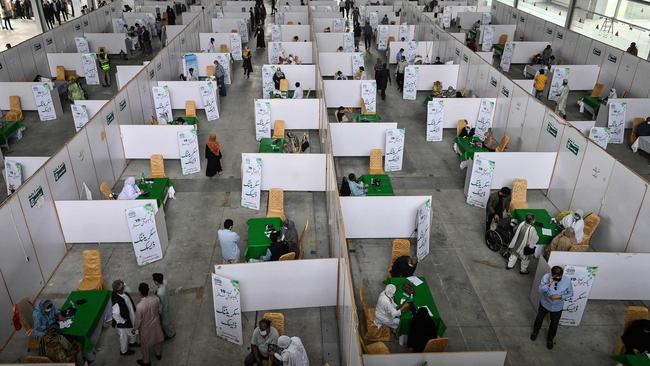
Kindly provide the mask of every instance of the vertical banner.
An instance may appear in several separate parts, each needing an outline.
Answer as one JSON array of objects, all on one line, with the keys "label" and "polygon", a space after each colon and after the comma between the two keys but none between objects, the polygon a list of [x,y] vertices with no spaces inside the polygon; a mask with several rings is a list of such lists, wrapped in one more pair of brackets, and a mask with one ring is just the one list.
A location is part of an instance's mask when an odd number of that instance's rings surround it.
[{"label": "vertical banner", "polygon": [[504,72],[508,72],[510,68],[513,52],[514,54],[514,44],[511,42],[507,42],[504,47],[503,54],[502,52],[501,58],[500,67]]},{"label": "vertical banner", "polygon": [[369,18],[369,22],[372,28],[376,30],[379,24],[379,19],[378,12],[370,12],[368,16]]},{"label": "vertical banner", "polygon": [[589,138],[591,140],[604,149],[606,149],[610,138],[610,128],[606,127],[593,127],[590,129]]},{"label": "vertical banner", "polygon": [[416,100],[417,94],[417,87],[418,75],[419,67],[412,65],[408,65],[405,69],[403,89],[403,99],[408,100]]},{"label": "vertical banner", "polygon": [[446,5],[443,9],[442,20],[442,24],[443,28],[450,28],[451,24],[451,18],[452,12],[451,7],[447,6]]},{"label": "vertical banner", "polygon": [[444,99],[440,98],[435,98],[427,103],[427,109],[426,140],[428,142],[442,141],[443,137],[444,106]]},{"label": "vertical banner", "polygon": [[407,24],[402,24],[399,26],[398,37],[397,41],[405,41],[407,42],[412,41],[410,30],[410,26]]},{"label": "vertical banner", "polygon": [[271,138],[271,120],[270,103],[262,100],[255,100],[255,120],[256,140],[259,141],[263,138]]},{"label": "vertical banner", "polygon": [[333,19],[332,24],[331,32],[336,33],[340,33],[345,31],[345,20],[341,18],[335,18],[337,19]]},{"label": "vertical banner", "polygon": [[36,104],[40,120],[43,121],[55,120],[57,118],[55,109],[51,94],[51,88],[49,84],[43,82],[43,84],[32,85],[32,92],[35,99],[35,104]]},{"label": "vertical banner", "polygon": [[179,131],[177,134],[177,139],[179,147],[181,167],[182,167],[182,175],[188,175],[200,172],[201,171],[200,158],[196,125],[192,130],[186,131]]},{"label": "vertical banner", "polygon": [[492,50],[494,35],[494,26],[489,25],[481,27],[483,28],[481,35],[482,39],[482,43],[481,50],[484,52],[488,52]]},{"label": "vertical banner", "polygon": [[85,37],[76,37],[74,38],[77,51],[77,53],[90,53],[89,43]]},{"label": "vertical banner", "polygon": [[243,158],[242,192],[241,201],[241,206],[247,208],[255,210],[259,210],[260,206],[261,182],[262,178],[262,159],[249,155],[244,155]]},{"label": "vertical banner", "polygon": [[89,117],[88,112],[86,107],[82,105],[71,104],[72,115],[76,131],[77,132],[89,121]]},{"label": "vertical banner", "polygon": [[490,194],[490,189],[495,167],[495,162],[477,156],[473,161],[473,165],[466,202],[471,205],[476,206],[481,208],[485,208]]},{"label": "vertical banner", "polygon": [[271,26],[271,41],[274,42],[281,42],[282,39],[281,34],[281,26],[276,24]]},{"label": "vertical banner", "polygon": [[234,60],[239,61],[243,60],[242,55],[242,43],[241,36],[237,33],[231,33],[230,36],[230,52]]},{"label": "vertical banner", "polygon": [[216,59],[220,65],[224,68],[224,80],[225,84],[229,85],[232,83],[231,72],[231,65],[230,54],[228,53],[218,53],[215,55]]},{"label": "vertical banner", "polygon": [[417,242],[416,255],[419,261],[421,260],[429,254],[429,250],[430,248],[429,243],[431,220],[431,201],[429,198],[423,205],[418,208],[417,215],[416,230],[417,228]]},{"label": "vertical banner", "polygon": [[590,292],[595,279],[598,267],[567,265],[564,269],[564,276],[568,276],[571,280],[573,288],[573,296],[565,301],[560,321],[560,325],[571,326],[580,326],[581,318],[586,307]]},{"label": "vertical banner", "polygon": [[216,120],[220,118],[216,97],[217,91],[217,86],[215,81],[206,81],[199,84],[199,91],[203,102],[207,120],[210,121]]},{"label": "vertical banner", "polygon": [[271,42],[269,47],[270,57],[270,62],[273,64],[278,64],[279,62],[279,58],[282,54],[283,55],[284,50],[283,52],[282,44],[279,42]]},{"label": "vertical banner", "polygon": [[366,111],[372,113],[376,113],[376,92],[377,88],[375,80],[362,80],[361,87],[361,97],[365,105]]},{"label": "vertical banner", "polygon": [[241,41],[244,43],[248,43],[249,41],[248,28],[245,20],[243,19],[237,19],[237,28],[239,33],[241,37]]},{"label": "vertical banner", "polygon": [[145,265],[159,260],[163,258],[161,245],[156,226],[154,208],[150,203],[143,206],[131,208],[126,210],[126,214],[127,222],[130,233],[137,262],[139,266]]},{"label": "vertical banner", "polygon": [[405,134],[405,129],[399,129],[395,128],[386,130],[386,135],[385,148],[386,150],[384,162],[384,170],[387,172],[398,171],[402,170],[404,146]]},{"label": "vertical banner", "polygon": [[15,190],[19,188],[22,183],[22,165],[19,163],[5,158],[5,177],[8,195],[12,194]]},{"label": "vertical banner", "polygon": [[481,23],[479,24],[486,25],[487,25],[491,23],[491,13],[487,12],[483,12],[481,16]]},{"label": "vertical banner", "polygon": [[609,110],[608,113],[608,125],[610,132],[610,138],[608,142],[618,144],[623,143],[624,138],[624,134],[626,115],[626,103],[622,102],[610,101],[608,105]]},{"label": "vertical banner", "polygon": [[263,65],[262,68],[263,93],[263,98],[268,99],[270,98],[271,94],[275,90],[275,85],[273,81],[273,76],[276,70],[277,70],[277,66],[271,65]]},{"label": "vertical banner", "polygon": [[364,62],[363,55],[360,53],[355,53],[351,55],[352,68],[353,74],[362,66],[364,66]]},{"label": "vertical banner", "polygon": [[343,46],[344,52],[355,52],[354,41],[353,33],[343,33]]},{"label": "vertical banner", "polygon": [[568,78],[569,72],[569,68],[555,68],[553,72],[551,83],[549,89],[548,99],[552,101],[557,101],[563,87],[563,80]]},{"label": "vertical banner", "polygon": [[377,45],[377,49],[380,50],[386,50],[388,46],[389,28],[387,25],[379,25],[377,29],[377,40],[376,38]]},{"label": "vertical banner", "polygon": [[284,25],[285,23],[285,15],[283,12],[279,12],[275,14],[275,24],[280,25]]},{"label": "vertical banner", "polygon": [[[169,90],[166,86],[152,86],[152,91],[156,116],[160,124],[164,124],[169,121],[173,118]],[[160,123],[164,121],[165,123]]]},{"label": "vertical banner", "polygon": [[485,137],[488,130],[492,125],[493,116],[493,112],[495,107],[495,102],[490,100],[485,99],[481,99],[479,111],[475,128],[475,136],[480,137],[482,141]]},{"label": "vertical banner", "polygon": [[411,64],[413,63],[417,52],[417,42],[415,41],[409,41],[407,44],[404,54],[408,63]]},{"label": "vertical banner", "polygon": [[229,279],[215,274],[211,274],[212,282],[214,310],[216,329],[217,336],[235,344],[242,345],[243,343],[240,296],[240,286],[238,281]]},{"label": "vertical banner", "polygon": [[194,71],[194,75],[198,78],[199,72],[199,68],[198,57],[196,54],[192,53],[188,53],[184,54],[183,59],[184,75],[187,77],[189,74],[189,70],[191,67]]},{"label": "vertical banner", "polygon": [[95,54],[89,53],[85,53],[81,55],[82,66],[86,83],[88,85],[100,85],[99,74],[98,75],[97,63]]}]

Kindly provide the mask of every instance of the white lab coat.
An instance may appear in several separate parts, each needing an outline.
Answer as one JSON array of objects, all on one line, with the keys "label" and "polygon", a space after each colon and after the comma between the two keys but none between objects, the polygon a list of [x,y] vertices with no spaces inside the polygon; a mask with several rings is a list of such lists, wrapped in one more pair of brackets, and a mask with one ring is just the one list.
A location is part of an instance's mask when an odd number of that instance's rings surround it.
[{"label": "white lab coat", "polygon": [[570,227],[574,229],[577,243],[579,244],[583,241],[584,235],[584,221],[581,217],[579,220],[576,220],[573,214],[571,214],[566,216],[562,219],[560,223],[565,229]]},{"label": "white lab coat", "polygon": [[394,329],[398,326],[401,314],[401,310],[397,308],[397,304],[389,296],[382,292],[379,297],[376,307],[375,312],[375,325],[379,327],[385,325]]}]

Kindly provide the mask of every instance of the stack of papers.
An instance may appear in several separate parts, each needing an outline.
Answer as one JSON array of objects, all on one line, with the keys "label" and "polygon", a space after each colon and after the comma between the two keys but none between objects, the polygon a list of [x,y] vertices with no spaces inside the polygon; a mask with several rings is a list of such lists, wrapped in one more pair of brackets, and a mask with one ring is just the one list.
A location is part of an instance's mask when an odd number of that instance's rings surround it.
[{"label": "stack of papers", "polygon": [[72,319],[68,319],[64,321],[59,321],[58,324],[59,324],[59,328],[62,329],[68,328],[70,327],[72,323]]},{"label": "stack of papers", "polygon": [[411,276],[406,279],[413,284],[416,287],[423,283],[424,282],[417,277],[415,276]]},{"label": "stack of papers", "polygon": [[542,228],[542,234],[548,236],[552,236],[552,230],[546,228]]}]

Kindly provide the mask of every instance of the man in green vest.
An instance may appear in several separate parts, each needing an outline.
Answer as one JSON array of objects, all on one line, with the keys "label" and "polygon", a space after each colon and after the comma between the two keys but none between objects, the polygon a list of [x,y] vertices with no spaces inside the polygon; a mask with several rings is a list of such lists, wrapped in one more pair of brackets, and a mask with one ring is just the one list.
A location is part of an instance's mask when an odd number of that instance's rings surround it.
[{"label": "man in green vest", "polygon": [[101,74],[100,79],[102,86],[106,87],[110,87],[110,64],[109,57],[104,48],[100,48],[99,59],[101,70]]}]

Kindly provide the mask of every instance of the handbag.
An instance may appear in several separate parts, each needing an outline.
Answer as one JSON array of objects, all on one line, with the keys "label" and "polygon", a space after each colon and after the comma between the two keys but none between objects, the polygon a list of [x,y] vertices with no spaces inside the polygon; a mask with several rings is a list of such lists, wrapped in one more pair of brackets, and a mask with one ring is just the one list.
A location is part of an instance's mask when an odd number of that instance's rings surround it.
[{"label": "handbag", "polygon": [[528,246],[525,246],[523,250],[523,254],[527,256],[535,253],[535,248],[532,248]]}]

